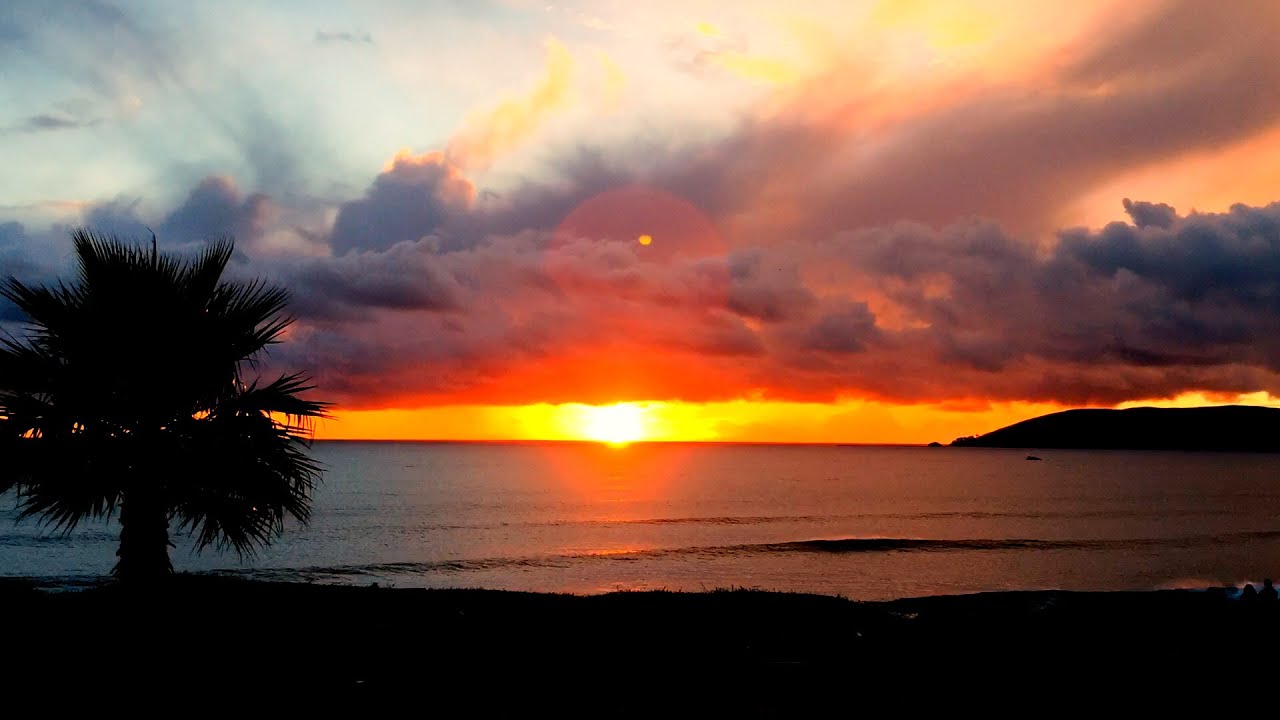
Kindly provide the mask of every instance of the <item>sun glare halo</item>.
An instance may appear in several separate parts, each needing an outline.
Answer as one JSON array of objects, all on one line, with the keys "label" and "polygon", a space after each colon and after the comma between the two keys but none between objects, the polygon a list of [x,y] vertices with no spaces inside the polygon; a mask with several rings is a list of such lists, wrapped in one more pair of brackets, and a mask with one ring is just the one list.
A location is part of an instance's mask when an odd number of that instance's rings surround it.
[{"label": "sun glare halo", "polygon": [[648,428],[647,407],[636,403],[618,403],[609,405],[584,407],[581,412],[580,425],[580,433],[583,438],[616,446],[623,446],[633,442],[644,440],[648,437]]}]

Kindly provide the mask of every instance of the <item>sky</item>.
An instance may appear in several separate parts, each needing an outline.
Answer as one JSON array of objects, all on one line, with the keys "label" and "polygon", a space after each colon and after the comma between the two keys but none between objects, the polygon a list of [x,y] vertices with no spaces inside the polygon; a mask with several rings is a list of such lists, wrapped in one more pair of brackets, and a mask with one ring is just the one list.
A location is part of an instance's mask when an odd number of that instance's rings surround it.
[{"label": "sky", "polygon": [[[7,1],[0,6],[0,275],[46,282],[71,270],[69,229],[80,226],[158,241],[177,254],[223,234],[237,238],[233,277],[264,277],[291,289],[296,323],[267,366],[308,371],[336,412],[316,429],[320,438],[557,439],[561,438],[903,443],[944,442],[1066,407],[1280,402],[1280,42],[1280,5],[1270,0],[1086,0],[1034,3],[999,0],[528,2],[521,0],[334,2]],[[22,332],[15,308],[0,305],[0,328]]]}]

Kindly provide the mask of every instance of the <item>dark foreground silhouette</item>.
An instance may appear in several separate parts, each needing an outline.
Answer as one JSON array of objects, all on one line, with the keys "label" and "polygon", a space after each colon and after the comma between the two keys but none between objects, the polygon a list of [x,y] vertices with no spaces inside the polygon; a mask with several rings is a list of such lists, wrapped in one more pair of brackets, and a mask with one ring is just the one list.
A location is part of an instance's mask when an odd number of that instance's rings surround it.
[{"label": "dark foreground silhouette", "polygon": [[281,341],[293,320],[284,314],[289,292],[262,282],[234,282],[222,277],[237,247],[230,239],[212,242],[191,259],[161,254],[152,236],[151,247],[79,228],[72,235],[79,271],[76,278],[41,287],[9,278],[0,282],[0,294],[26,315],[26,338],[0,337],[0,491],[15,491],[23,516],[37,516],[57,529],[72,529],[83,520],[114,515],[120,520],[119,561],[112,573],[121,579],[147,583],[172,573],[169,557],[169,524],[192,533],[198,548],[213,547],[249,555],[283,531],[285,517],[306,521],[311,511],[311,489],[320,478],[320,467],[308,454],[311,419],[324,417],[326,404],[300,397],[312,388],[302,374],[284,374],[273,380],[254,375],[265,348]]},{"label": "dark foreground silhouette", "polygon": [[1027,420],[980,436],[958,438],[951,445],[963,447],[1163,450],[1280,452],[1280,409],[1254,406],[1219,406],[1192,408],[1135,408],[1123,410],[1095,409],[1068,410]]},{"label": "dark foreground silhouette", "polygon": [[[425,590],[262,583],[203,576],[179,576],[162,589],[108,585],[81,592],[47,594],[19,581],[0,585],[0,604],[9,620],[0,657],[0,677],[16,686],[51,680],[78,688],[90,680],[125,686],[156,683],[240,697],[249,692],[276,692],[313,700],[410,698],[436,709],[601,709],[587,697],[608,696],[612,715],[666,705],[782,711],[803,704],[851,703],[905,682],[938,691],[938,682],[960,682],[977,697],[1013,699],[1012,692],[1036,685],[1071,686],[1073,695],[1090,688],[1142,690],[1143,677],[1195,676],[1183,692],[1223,680],[1235,682],[1254,667],[1236,660],[1280,639],[1280,608],[1223,590],[1115,593],[1013,592],[861,603],[826,596],[748,591],[694,593],[632,592],[582,596],[474,590]],[[129,641],[95,642],[107,627]]]},{"label": "dark foreground silhouette", "polygon": [[301,397],[312,388],[301,374],[261,377],[258,364],[268,347],[281,341],[293,320],[285,314],[287,291],[258,281],[232,281],[222,277],[235,252],[230,239],[211,242],[197,255],[185,258],[159,253],[154,237],[150,247],[85,230],[72,232],[78,275],[45,287],[0,279],[0,294],[25,315],[23,338],[0,335],[0,492],[14,491],[23,517],[38,517],[58,530],[70,530],[86,519],[115,515],[121,527],[115,574],[119,579],[144,583],[164,578],[173,571],[168,555],[171,525],[194,536],[197,547],[251,554],[283,531],[285,518],[309,519],[312,486],[320,479],[321,467],[309,457],[310,420],[325,416],[327,404]]}]

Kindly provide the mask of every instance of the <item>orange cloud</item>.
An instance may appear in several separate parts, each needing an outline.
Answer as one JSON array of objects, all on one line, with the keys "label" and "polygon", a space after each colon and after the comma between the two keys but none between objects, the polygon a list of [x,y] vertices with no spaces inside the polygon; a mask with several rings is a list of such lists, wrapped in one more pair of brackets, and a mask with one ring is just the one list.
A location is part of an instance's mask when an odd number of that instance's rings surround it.
[{"label": "orange cloud", "polygon": [[543,75],[529,92],[522,96],[509,97],[490,109],[473,114],[449,143],[446,153],[453,163],[471,169],[481,169],[490,165],[500,156],[516,147],[534,135],[550,115],[568,104],[571,96],[570,87],[574,72],[574,61],[568,50],[561,42],[553,38],[548,40],[546,65]]},{"label": "orange cloud", "polygon": [[800,74],[790,63],[774,58],[755,56],[744,53],[727,52],[713,56],[713,62],[721,67],[747,79],[773,84],[784,84],[794,81]]},{"label": "orange cloud", "polygon": [[605,111],[615,110],[621,102],[628,80],[627,76],[616,62],[608,53],[601,51],[599,57],[603,76],[602,87],[602,101]]},{"label": "orange cloud", "polygon": [[970,45],[986,41],[991,35],[995,18],[971,5],[923,0],[882,0],[872,13],[872,22],[883,28],[908,30],[922,34],[934,47],[945,48]]}]

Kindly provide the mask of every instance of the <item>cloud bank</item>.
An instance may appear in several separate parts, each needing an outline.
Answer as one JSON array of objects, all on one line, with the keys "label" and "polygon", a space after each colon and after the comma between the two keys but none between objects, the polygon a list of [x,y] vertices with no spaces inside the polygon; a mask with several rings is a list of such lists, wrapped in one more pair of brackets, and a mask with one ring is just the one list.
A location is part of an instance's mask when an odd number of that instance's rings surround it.
[{"label": "cloud bank", "polygon": [[[824,401],[856,397],[907,403],[988,399],[1103,405],[1188,392],[1280,392],[1280,205],[1235,205],[1225,212],[1180,212],[1160,198],[1115,199],[1129,219],[1099,228],[1071,227],[1061,213],[1100,184],[1132,169],[1240,142],[1280,126],[1280,14],[1271,3],[1245,1],[1205,11],[1198,3],[1172,2],[1106,29],[1044,69],[1035,86],[969,81],[945,100],[884,120],[850,66],[796,84],[720,132],[669,136],[637,130],[622,147],[585,139],[549,139],[542,131],[571,107],[579,65],[565,45],[550,43],[546,68],[525,91],[472,115],[434,151],[397,153],[373,178],[322,198],[290,185],[294,173],[266,168],[244,187],[219,174],[202,178],[161,212],[129,197],[89,205],[78,220],[110,232],[141,235],[152,228],[168,247],[182,249],[212,236],[235,235],[244,256],[235,273],[267,276],[292,288],[299,322],[270,362],[311,372],[330,395],[349,408],[410,407],[428,404],[763,399]],[[0,222],[0,263],[4,272],[48,278],[66,265],[59,225],[46,230]],[[516,147],[535,148],[546,163],[490,188],[486,170]],[[320,32],[319,43],[366,41]],[[686,69],[699,77],[709,72],[701,60]],[[13,310],[0,307],[0,322],[13,322]]]}]

